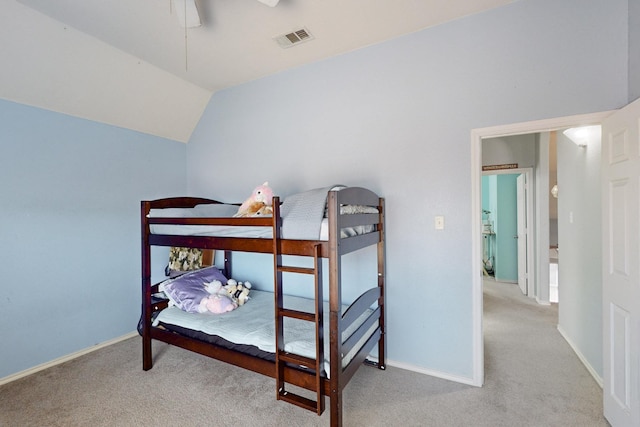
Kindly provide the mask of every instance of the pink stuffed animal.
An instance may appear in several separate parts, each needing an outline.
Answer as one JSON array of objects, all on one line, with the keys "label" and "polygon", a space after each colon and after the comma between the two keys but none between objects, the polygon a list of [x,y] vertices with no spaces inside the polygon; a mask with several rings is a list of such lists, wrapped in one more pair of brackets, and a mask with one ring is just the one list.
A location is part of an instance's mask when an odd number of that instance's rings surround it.
[{"label": "pink stuffed animal", "polygon": [[198,311],[202,313],[206,312],[210,312],[215,314],[219,314],[228,312],[232,311],[237,308],[237,304],[228,297],[223,295],[210,295],[209,297],[203,298],[200,304]]},{"label": "pink stuffed animal", "polygon": [[273,193],[267,182],[266,182],[260,186],[256,187],[253,191],[250,197],[245,200],[239,208],[237,213],[233,216],[236,217],[252,216],[257,210],[255,205],[261,203],[266,206],[271,206],[272,204]]},{"label": "pink stuffed animal", "polygon": [[210,312],[216,314],[226,313],[232,311],[238,307],[238,304],[230,297],[226,295],[226,291],[219,280],[215,280],[210,283],[205,283],[205,288],[211,295],[202,299],[198,307],[198,312],[201,313]]}]

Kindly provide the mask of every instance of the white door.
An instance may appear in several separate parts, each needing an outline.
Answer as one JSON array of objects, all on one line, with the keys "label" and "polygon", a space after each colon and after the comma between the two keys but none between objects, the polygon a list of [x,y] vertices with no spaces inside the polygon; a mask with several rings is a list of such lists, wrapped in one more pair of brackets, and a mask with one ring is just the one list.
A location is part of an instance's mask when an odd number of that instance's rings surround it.
[{"label": "white door", "polygon": [[527,249],[527,240],[528,236],[527,229],[527,221],[526,174],[520,174],[517,178],[516,182],[517,186],[517,194],[516,198],[517,208],[517,237],[518,279],[518,284],[523,294],[528,295],[528,288]]},{"label": "white door", "polygon": [[602,134],[602,157],[603,247],[603,391],[604,415],[613,427],[640,425],[640,398],[639,394],[640,356],[639,346],[640,338],[640,248],[640,187],[639,128],[640,122],[640,99],[618,111],[603,121]]}]

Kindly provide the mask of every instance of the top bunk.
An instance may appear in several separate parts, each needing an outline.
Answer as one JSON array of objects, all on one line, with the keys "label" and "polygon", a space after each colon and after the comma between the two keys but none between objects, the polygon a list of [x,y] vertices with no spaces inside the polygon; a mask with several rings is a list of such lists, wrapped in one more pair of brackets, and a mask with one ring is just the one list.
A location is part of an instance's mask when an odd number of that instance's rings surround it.
[{"label": "top bunk", "polygon": [[384,200],[371,190],[359,187],[334,186],[306,191],[288,197],[281,201],[279,197],[273,197],[273,214],[268,216],[234,217],[238,209],[238,204],[227,204],[211,199],[188,197],[167,198],[141,202],[141,216],[143,245],[194,247],[198,248],[265,253],[275,253],[274,243],[278,245],[277,252],[286,255],[317,255],[328,259],[332,250],[342,255],[383,241]]}]

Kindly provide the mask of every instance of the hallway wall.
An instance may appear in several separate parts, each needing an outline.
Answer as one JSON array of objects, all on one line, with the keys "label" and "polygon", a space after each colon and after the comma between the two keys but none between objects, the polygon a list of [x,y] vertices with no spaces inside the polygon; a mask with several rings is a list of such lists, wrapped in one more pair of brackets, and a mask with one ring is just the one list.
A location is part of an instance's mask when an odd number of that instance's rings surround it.
[{"label": "hallway wall", "polygon": [[558,131],[558,184],[560,191],[558,198],[558,206],[559,274],[559,309],[558,328],[573,346],[595,376],[602,378],[602,281],[601,192],[600,173],[601,150],[600,141],[596,141],[583,148],[577,146]]}]

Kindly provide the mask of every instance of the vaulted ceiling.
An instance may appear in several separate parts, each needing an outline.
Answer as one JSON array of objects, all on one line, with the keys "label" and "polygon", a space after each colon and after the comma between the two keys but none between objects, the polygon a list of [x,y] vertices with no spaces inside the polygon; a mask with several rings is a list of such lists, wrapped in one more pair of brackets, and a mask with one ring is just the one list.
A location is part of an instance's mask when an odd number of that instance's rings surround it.
[{"label": "vaulted ceiling", "polygon": [[[0,98],[6,99],[181,141],[186,142],[213,92],[298,66],[314,62],[508,3],[514,0],[283,0],[272,8],[256,0],[196,0],[202,25],[184,30],[179,19],[178,5],[166,0],[8,0],[0,17],[0,60]],[[309,41],[282,48],[274,38],[303,28],[311,34]]]}]

